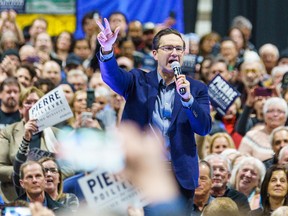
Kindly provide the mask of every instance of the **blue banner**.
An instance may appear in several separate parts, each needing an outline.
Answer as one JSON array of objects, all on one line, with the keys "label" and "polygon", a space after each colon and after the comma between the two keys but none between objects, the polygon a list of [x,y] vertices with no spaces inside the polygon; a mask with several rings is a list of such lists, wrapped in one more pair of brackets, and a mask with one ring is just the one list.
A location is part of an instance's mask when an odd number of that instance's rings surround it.
[{"label": "blue banner", "polygon": [[128,21],[137,20],[141,21],[143,23],[148,22],[152,22],[156,24],[163,23],[168,16],[171,11],[175,12],[177,21],[174,28],[181,32],[184,32],[184,23],[183,8],[183,4],[182,0],[119,0],[97,0],[93,1],[81,0],[77,0],[76,7],[77,13],[77,28],[75,32],[75,37],[80,38],[84,36],[81,24],[81,20],[86,13],[94,11],[99,11],[103,18],[107,17],[114,11],[120,11],[127,15]]}]

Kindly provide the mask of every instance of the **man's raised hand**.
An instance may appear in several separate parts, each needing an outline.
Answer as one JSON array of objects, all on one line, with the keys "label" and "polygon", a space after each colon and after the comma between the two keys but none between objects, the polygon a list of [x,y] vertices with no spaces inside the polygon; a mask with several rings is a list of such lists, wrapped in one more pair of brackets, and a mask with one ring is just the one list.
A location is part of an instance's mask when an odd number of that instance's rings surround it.
[{"label": "man's raised hand", "polygon": [[107,52],[112,51],[113,44],[114,44],[117,38],[118,34],[120,30],[120,27],[117,27],[113,33],[111,30],[110,25],[107,19],[105,18],[104,17],[105,28],[98,20],[97,22],[96,20],[97,24],[101,30],[101,31],[97,36],[97,38],[102,48],[103,53],[104,52]]}]

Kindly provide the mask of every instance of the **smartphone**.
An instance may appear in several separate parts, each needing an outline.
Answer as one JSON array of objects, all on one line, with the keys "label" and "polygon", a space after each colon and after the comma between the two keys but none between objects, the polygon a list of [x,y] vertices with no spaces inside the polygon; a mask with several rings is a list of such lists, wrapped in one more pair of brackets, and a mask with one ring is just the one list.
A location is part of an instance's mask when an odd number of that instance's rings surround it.
[{"label": "smartphone", "polygon": [[95,94],[94,89],[89,89],[85,92],[87,92],[87,102],[86,100],[87,104],[87,108],[92,108],[92,104],[94,103],[95,98]]},{"label": "smartphone", "polygon": [[272,89],[267,88],[263,87],[258,87],[254,89],[254,92],[255,96],[272,96]]},{"label": "smartphone", "polygon": [[24,207],[8,206],[10,207],[6,206],[8,207],[4,207],[1,213],[2,216],[15,216],[13,215],[18,216],[32,216],[32,215],[31,211],[29,207]]},{"label": "smartphone", "polygon": [[92,112],[82,112],[81,115],[81,126],[86,126],[86,123],[87,119],[92,119],[93,117],[93,116]]}]

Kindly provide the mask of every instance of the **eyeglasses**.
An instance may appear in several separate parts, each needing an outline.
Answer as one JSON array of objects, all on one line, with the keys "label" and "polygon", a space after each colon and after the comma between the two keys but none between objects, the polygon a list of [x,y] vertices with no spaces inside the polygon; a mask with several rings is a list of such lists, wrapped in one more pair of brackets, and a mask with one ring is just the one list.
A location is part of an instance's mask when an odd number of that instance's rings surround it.
[{"label": "eyeglasses", "polygon": [[175,51],[179,54],[182,54],[184,51],[184,47],[180,46],[165,45],[158,48],[159,49],[160,49],[166,52],[172,53],[174,50],[175,49],[177,50]]},{"label": "eyeglasses", "polygon": [[54,174],[58,173],[58,169],[56,168],[44,168],[45,173],[48,173],[49,171]]}]

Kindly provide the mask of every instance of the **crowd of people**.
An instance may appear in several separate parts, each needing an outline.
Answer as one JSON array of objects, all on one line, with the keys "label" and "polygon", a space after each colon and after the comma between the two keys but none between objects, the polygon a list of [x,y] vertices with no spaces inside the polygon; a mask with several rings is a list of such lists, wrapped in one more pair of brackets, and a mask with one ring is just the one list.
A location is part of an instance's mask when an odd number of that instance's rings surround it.
[{"label": "crowd of people", "polygon": [[[85,37],[75,39],[72,32],[64,31],[53,37],[46,32],[49,24],[43,17],[37,17],[25,31],[17,26],[15,10],[1,12],[0,23],[0,164],[1,200],[3,206],[30,206],[33,215],[94,214],[88,209],[83,210],[87,203],[77,180],[90,174],[91,170],[76,170],[68,164],[59,162],[57,157],[59,148],[58,137],[62,130],[68,128],[73,131],[88,128],[102,132],[119,129],[125,155],[124,176],[142,190],[152,203],[142,208],[131,206],[126,210],[129,216],[154,215],[165,215],[214,216],[228,214],[235,216],[250,215],[286,215],[288,202],[288,128],[287,124],[288,110],[288,49],[278,48],[270,43],[264,44],[258,49],[249,41],[253,27],[250,21],[242,16],[234,17],[226,36],[221,37],[216,31],[200,36],[194,33],[182,34],[172,28],[175,23],[175,13],[168,17],[164,23],[142,23],[137,20],[128,21],[126,15],[118,11],[103,19],[98,11],[86,14],[81,22]],[[29,119],[29,110],[41,97],[58,86],[62,87],[74,117],[38,132],[37,119]],[[208,94],[209,84],[219,74],[229,85],[239,92],[239,97],[230,105],[224,116],[211,105]],[[175,75],[171,64],[176,61],[182,65],[182,74]],[[131,120],[135,123],[122,124],[121,120]],[[93,102],[89,103],[91,89]],[[184,94],[179,93],[184,88]]]}]

